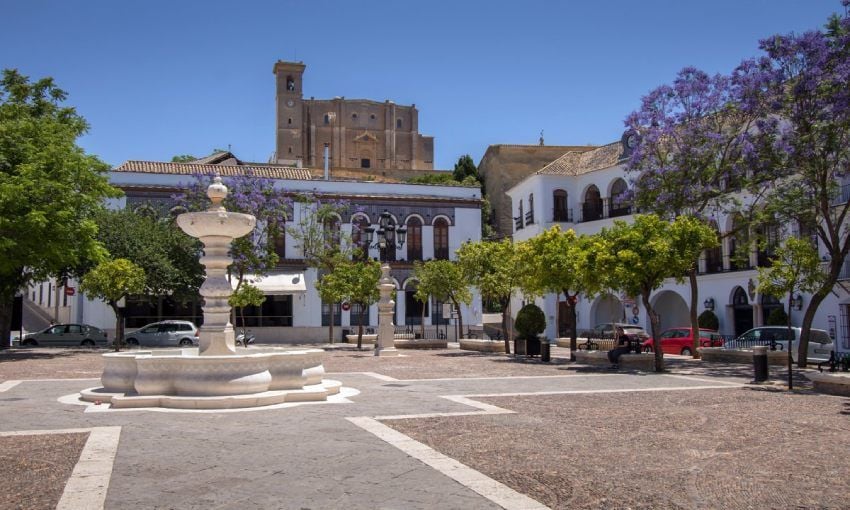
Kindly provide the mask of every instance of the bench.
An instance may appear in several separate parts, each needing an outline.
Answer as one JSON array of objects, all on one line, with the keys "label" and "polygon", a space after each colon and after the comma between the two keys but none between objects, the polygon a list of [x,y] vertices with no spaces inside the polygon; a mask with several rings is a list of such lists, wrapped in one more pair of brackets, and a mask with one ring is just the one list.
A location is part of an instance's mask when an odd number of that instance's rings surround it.
[{"label": "bench", "polygon": [[819,372],[823,372],[823,367],[827,366],[829,372],[835,372],[840,370],[845,372],[850,371],[850,353],[841,353],[836,355],[836,351],[831,351],[829,359],[818,363],[817,366]]},{"label": "bench", "polygon": [[[650,353],[628,354],[622,354],[619,359],[619,366],[624,369],[638,370],[643,371],[654,371],[654,355]],[[607,355],[607,351],[594,351],[580,350],[574,352],[577,363],[600,366],[610,366],[611,364]]]}]

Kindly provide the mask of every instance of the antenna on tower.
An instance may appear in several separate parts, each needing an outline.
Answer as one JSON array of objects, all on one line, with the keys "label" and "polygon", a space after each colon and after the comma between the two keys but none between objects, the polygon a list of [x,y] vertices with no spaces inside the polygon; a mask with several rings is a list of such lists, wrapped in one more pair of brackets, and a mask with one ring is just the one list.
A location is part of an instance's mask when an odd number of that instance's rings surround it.
[{"label": "antenna on tower", "polygon": [[540,146],[544,146],[544,132],[542,129],[540,132],[539,144]]}]

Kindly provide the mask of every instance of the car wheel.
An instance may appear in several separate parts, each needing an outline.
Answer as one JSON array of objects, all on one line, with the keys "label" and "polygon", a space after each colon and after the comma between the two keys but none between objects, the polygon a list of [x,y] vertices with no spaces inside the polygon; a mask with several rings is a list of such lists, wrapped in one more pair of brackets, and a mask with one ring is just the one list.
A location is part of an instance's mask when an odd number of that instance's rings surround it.
[{"label": "car wheel", "polygon": [[643,352],[646,353],[651,353],[653,352],[653,348],[649,346],[647,346],[643,348]]},{"label": "car wheel", "polygon": [[86,339],[81,342],[81,346],[86,347],[92,348],[95,347],[95,342],[92,340],[90,339]]},{"label": "car wheel", "polygon": [[184,347],[192,346],[194,344],[193,343],[190,339],[186,338],[179,340],[179,346]]},{"label": "car wheel", "polygon": [[22,346],[29,347],[34,347],[38,345],[36,341],[31,339],[25,339],[21,344]]},{"label": "car wheel", "polygon": [[686,356],[691,356],[692,354],[691,348],[687,347],[684,347],[681,352],[681,355]]},{"label": "car wheel", "polygon": [[134,338],[131,338],[126,340],[126,344],[130,346],[134,346],[137,347],[139,346],[139,342],[138,340]]}]

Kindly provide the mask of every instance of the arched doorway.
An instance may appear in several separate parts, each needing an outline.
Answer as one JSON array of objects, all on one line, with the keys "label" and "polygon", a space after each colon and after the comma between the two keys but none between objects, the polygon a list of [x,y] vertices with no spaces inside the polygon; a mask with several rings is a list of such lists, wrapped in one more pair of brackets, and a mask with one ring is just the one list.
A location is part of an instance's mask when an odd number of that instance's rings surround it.
[{"label": "arched doorway", "polygon": [[598,298],[594,303],[591,310],[591,317],[592,323],[588,329],[592,328],[599,324],[614,322],[622,322],[624,319],[624,313],[621,301],[614,295],[608,294]]},{"label": "arched doorway", "polygon": [[735,336],[739,336],[748,330],[753,328],[753,319],[752,306],[749,301],[746,291],[740,286],[734,290],[732,301],[732,305],[734,317],[734,328]]},{"label": "arched doorway", "polygon": [[689,308],[683,298],[676,292],[667,290],[657,293],[654,297],[652,301],[653,308],[660,318],[659,322],[660,332],[673,327],[687,327],[690,323],[690,315]]},{"label": "arched doorway", "polygon": [[418,281],[414,280],[408,280],[405,284],[404,290],[405,298],[405,325],[421,325],[423,322],[423,311],[426,318],[429,314],[428,300],[423,303],[414,297],[418,288]]}]

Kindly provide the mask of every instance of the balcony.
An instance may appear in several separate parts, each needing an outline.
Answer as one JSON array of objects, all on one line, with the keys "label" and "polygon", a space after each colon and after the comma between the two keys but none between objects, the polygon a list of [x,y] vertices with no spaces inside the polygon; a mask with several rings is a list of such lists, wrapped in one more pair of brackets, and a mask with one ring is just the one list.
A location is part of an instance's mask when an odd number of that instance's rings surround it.
[{"label": "balcony", "polygon": [[525,214],[525,224],[528,225],[534,224],[534,214],[532,209]]},{"label": "balcony", "polygon": [[581,222],[585,222],[598,220],[603,218],[603,206],[602,202],[591,202],[582,204],[582,215]]},{"label": "balcony", "polygon": [[572,209],[555,208],[553,211],[553,222],[574,222]]},{"label": "balcony", "polygon": [[522,216],[518,216],[513,218],[515,223],[515,231],[518,231],[524,228],[523,218]]}]

